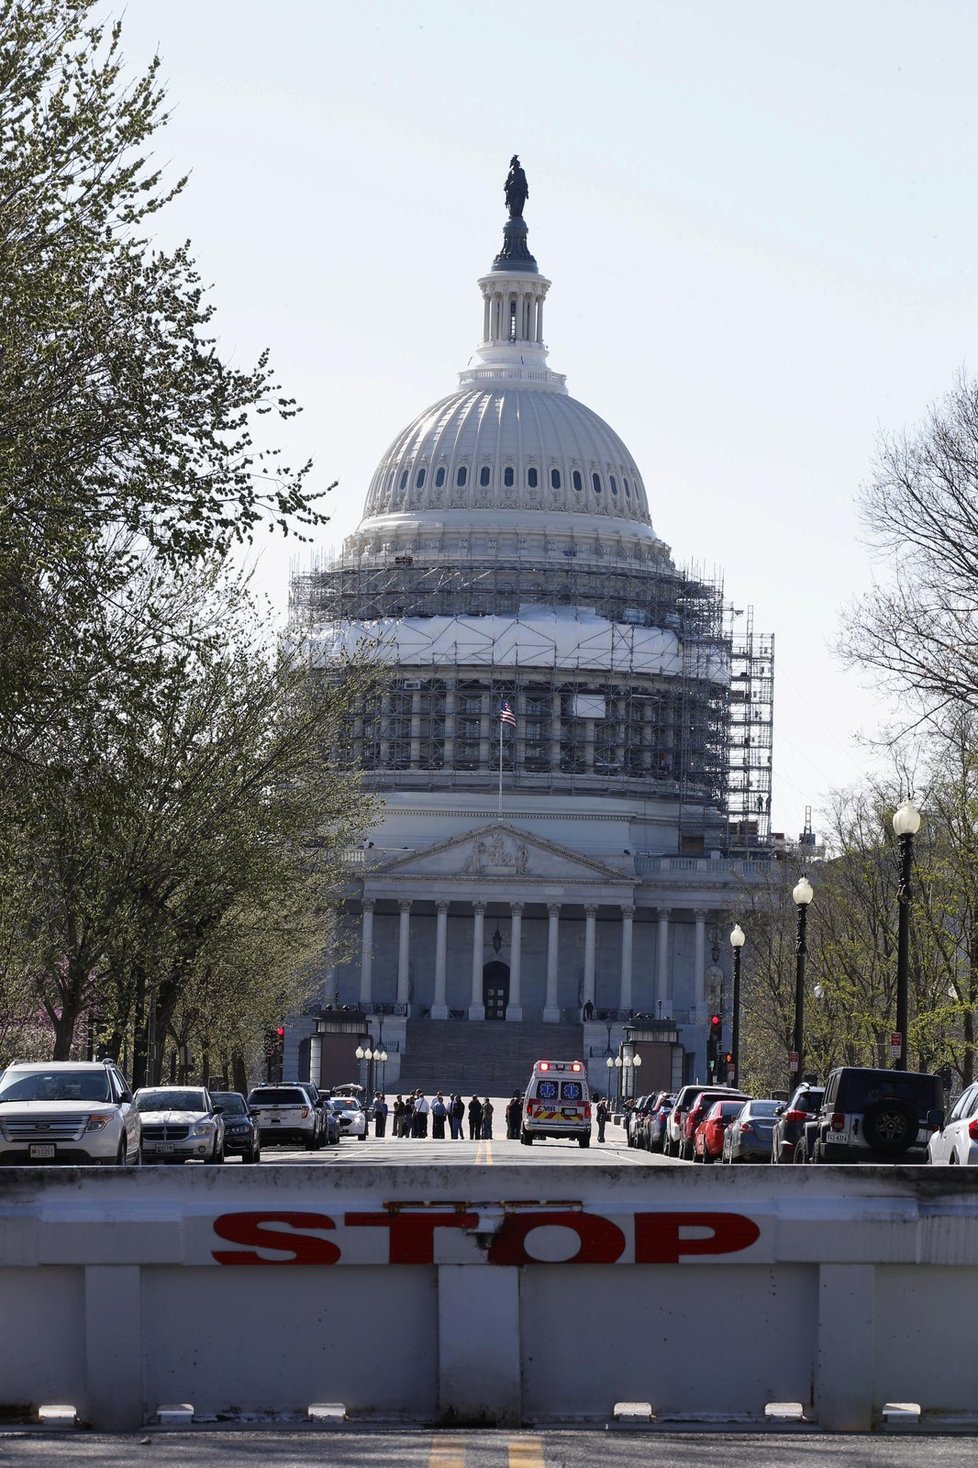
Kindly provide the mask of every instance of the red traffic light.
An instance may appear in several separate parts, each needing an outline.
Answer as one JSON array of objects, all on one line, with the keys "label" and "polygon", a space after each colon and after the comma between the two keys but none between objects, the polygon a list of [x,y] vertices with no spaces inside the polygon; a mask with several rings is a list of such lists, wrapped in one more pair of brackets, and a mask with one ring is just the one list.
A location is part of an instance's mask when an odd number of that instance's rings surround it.
[{"label": "red traffic light", "polygon": [[285,1030],[284,1026],[279,1026],[276,1030],[276,1034],[279,1040],[284,1039]]},{"label": "red traffic light", "polygon": [[710,1019],[710,1025],[711,1029],[719,1029],[721,1022],[721,1017],[717,1014],[713,1014]]}]

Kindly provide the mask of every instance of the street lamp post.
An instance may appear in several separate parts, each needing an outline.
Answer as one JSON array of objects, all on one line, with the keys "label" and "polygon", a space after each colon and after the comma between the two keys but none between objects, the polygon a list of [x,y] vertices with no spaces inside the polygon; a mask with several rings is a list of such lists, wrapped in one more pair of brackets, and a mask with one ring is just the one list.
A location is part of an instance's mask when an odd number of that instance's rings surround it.
[{"label": "street lamp post", "polygon": [[616,1093],[617,1109],[620,1109],[623,1095],[622,1081],[623,1059],[622,1055],[620,1054],[614,1058],[614,1064],[616,1068]]},{"label": "street lamp post", "polygon": [[733,1009],[731,1051],[733,1059],[732,1069],[734,1073],[727,1079],[735,1085],[739,1083],[740,1069],[740,1013],[741,951],[746,941],[746,936],[740,925],[736,924],[730,934],[729,939],[733,952]]},{"label": "street lamp post", "polygon": [[907,1070],[908,983],[911,891],[911,880],[913,853],[913,839],[921,824],[921,815],[908,797],[893,814],[893,829],[900,842],[901,854],[901,878],[898,896],[898,930],[896,1016],[896,1031],[900,1037],[900,1054],[894,1061],[894,1069]]},{"label": "street lamp post", "polygon": [[633,1097],[637,1094],[638,1080],[638,1070],[643,1063],[641,1055],[636,1053],[632,1058],[633,1089],[632,1091]]},{"label": "street lamp post", "polygon": [[797,912],[796,971],[793,1044],[793,1060],[789,1072],[789,1089],[793,1089],[802,1073],[804,1025],[804,979],[806,952],[806,932],[807,910],[815,894],[806,876],[802,876],[791,893]]}]

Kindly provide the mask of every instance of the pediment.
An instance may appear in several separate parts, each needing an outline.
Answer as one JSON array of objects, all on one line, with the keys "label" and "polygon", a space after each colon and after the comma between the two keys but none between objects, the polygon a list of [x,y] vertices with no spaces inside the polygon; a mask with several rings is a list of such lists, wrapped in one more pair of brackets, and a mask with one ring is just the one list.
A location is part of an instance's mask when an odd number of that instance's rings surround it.
[{"label": "pediment", "polygon": [[380,864],[371,869],[371,878],[390,874],[400,877],[447,877],[498,880],[555,881],[593,881],[597,878],[619,883],[626,879],[624,873],[609,865],[502,822],[495,822]]}]

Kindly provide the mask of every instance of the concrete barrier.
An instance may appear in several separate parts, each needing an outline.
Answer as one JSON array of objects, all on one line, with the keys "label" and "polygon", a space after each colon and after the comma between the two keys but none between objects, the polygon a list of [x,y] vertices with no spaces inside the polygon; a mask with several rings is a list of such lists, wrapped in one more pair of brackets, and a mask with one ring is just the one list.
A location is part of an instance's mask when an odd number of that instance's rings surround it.
[{"label": "concrete barrier", "polygon": [[245,1168],[5,1170],[0,1176],[0,1411],[7,1420],[49,1404],[68,1404],[93,1428],[128,1429],[189,1406],[197,1419],[303,1415],[433,1422],[518,1424],[610,1420],[618,1403],[645,1403],[656,1420],[760,1421],[780,1402],[829,1429],[869,1430],[891,1403],[915,1403],[927,1421],[969,1416],[974,1411],[973,1322],[978,1316],[978,1177],[963,1169],[891,1168],[746,1169],[384,1165],[374,1169],[336,1165]]}]

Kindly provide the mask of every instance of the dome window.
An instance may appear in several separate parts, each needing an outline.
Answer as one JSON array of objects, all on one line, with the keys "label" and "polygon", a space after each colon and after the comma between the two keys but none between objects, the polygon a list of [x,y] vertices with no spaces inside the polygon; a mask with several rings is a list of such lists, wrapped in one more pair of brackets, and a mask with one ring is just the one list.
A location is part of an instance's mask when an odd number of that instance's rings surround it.
[{"label": "dome window", "polygon": [[572,476],[573,489],[579,493],[582,492],[583,488],[582,476],[579,470],[574,470]]},{"label": "dome window", "polygon": [[631,492],[629,482],[627,478],[623,478],[623,485],[625,497],[630,500],[631,496]]},{"label": "dome window", "polygon": [[618,489],[617,480],[613,474],[610,478],[610,487],[612,496],[617,497]]},{"label": "dome window", "polygon": [[504,471],[504,483],[505,487],[509,488],[513,487],[515,478],[514,469],[511,467],[506,467]]},{"label": "dome window", "polygon": [[446,476],[445,468],[442,466],[437,469],[435,479],[435,485],[440,488],[444,485]]},{"label": "dome window", "polygon": [[592,485],[595,494],[602,494],[602,485],[599,473],[595,472],[592,475]]},{"label": "dome window", "polygon": [[409,474],[409,470],[403,470],[400,478],[399,489],[402,490],[406,489]]},{"label": "dome window", "polygon": [[530,467],[527,472],[527,483],[530,488],[536,488],[538,485],[538,470],[534,467]]},{"label": "dome window", "polygon": [[551,470],[551,485],[554,490],[559,490],[561,487],[561,475],[558,469],[555,468]]},{"label": "dome window", "polygon": [[488,487],[491,480],[491,470],[489,466],[483,466],[480,471],[480,487]]},{"label": "dome window", "polygon": [[460,465],[457,470],[456,477],[456,483],[458,487],[462,487],[466,484],[467,478],[467,467],[464,465]]},{"label": "dome window", "polygon": [[420,489],[424,486],[426,475],[426,471],[425,467],[421,467],[418,471],[416,478],[416,488]]}]

